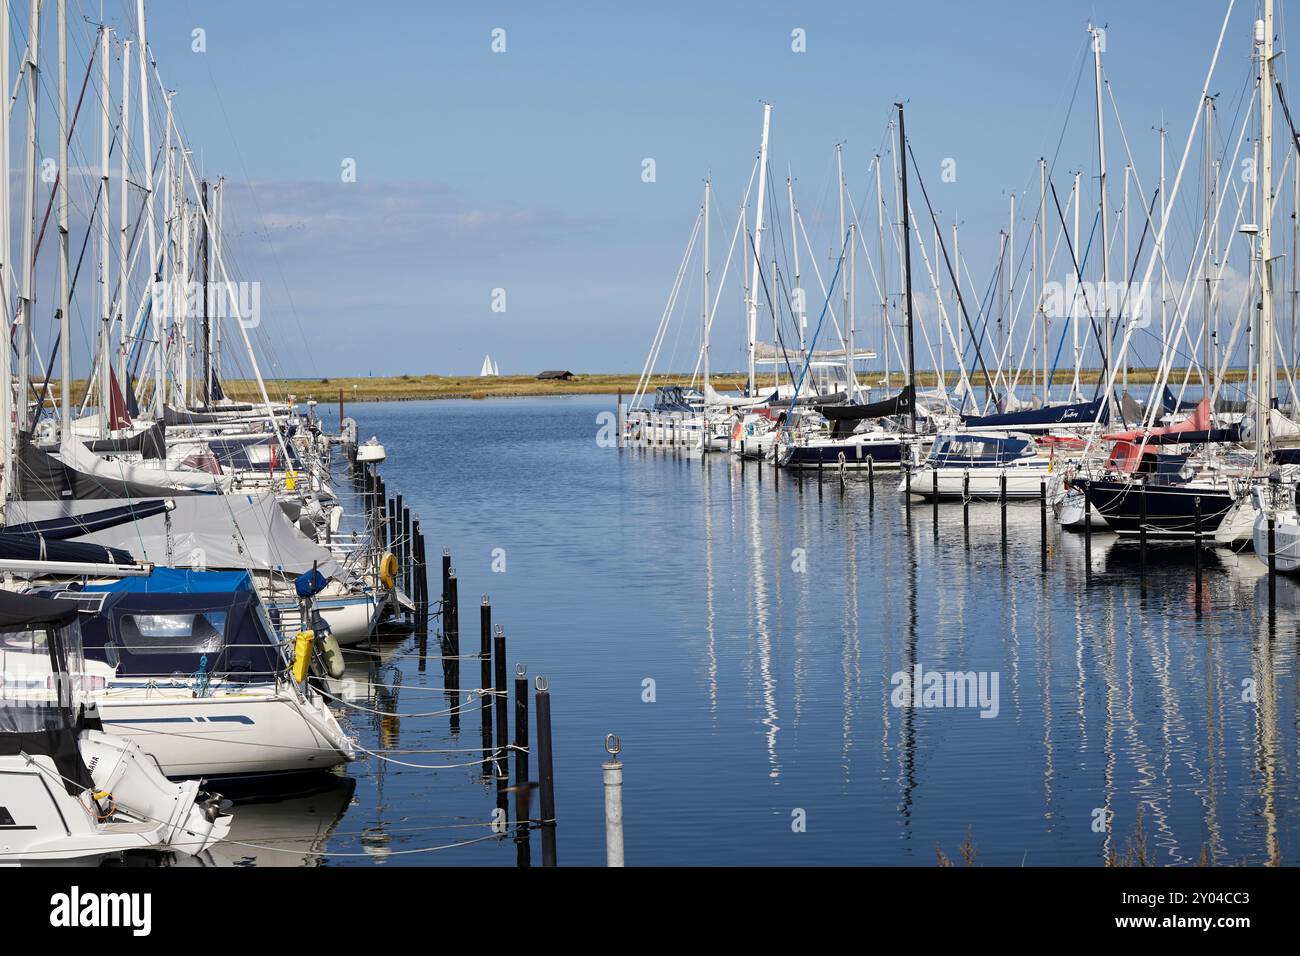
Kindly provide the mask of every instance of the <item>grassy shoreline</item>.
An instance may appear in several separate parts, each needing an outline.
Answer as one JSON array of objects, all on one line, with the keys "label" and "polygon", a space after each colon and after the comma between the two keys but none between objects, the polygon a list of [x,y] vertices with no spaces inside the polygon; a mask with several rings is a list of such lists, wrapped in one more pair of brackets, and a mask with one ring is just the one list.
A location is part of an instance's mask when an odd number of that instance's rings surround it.
[{"label": "grassy shoreline", "polygon": [[[323,403],[338,402],[340,389],[345,403],[353,402],[506,398],[575,395],[623,394],[629,397],[636,389],[639,376],[634,374],[576,374],[572,381],[539,381],[531,376],[507,376],[492,378],[473,376],[440,376],[352,377],[267,380],[267,389],[273,399],[283,399],[291,393],[301,400],[312,398]],[[746,377],[741,371],[711,375],[711,384],[721,392],[742,390]],[[255,382],[233,381],[225,383],[228,396],[240,400],[259,399]],[[1129,369],[1129,385],[1147,386],[1155,379],[1156,369]],[[651,386],[686,384],[692,379],[690,373],[654,375]],[[939,379],[937,373],[926,371],[917,373],[918,387],[934,387]],[[860,376],[859,380],[876,388],[884,387],[883,375],[877,371]],[[1097,381],[1100,370],[1086,370],[1080,374],[1080,382],[1091,385]],[[1245,369],[1233,369],[1226,375],[1231,382],[1245,380]],[[1053,384],[1066,386],[1072,379],[1069,373],[1058,371]],[[1030,371],[1020,375],[1020,389],[1028,389],[1032,381]],[[1175,388],[1182,380],[1183,370],[1175,370],[1169,380]],[[901,387],[902,375],[896,371],[891,379],[891,388]],[[950,371],[945,378],[950,386],[956,385],[959,376]],[[982,394],[983,380],[977,373],[971,381]],[[1198,385],[1199,377],[1194,372],[1189,382]]]},{"label": "grassy shoreline", "polygon": [[[507,376],[499,377],[415,375],[380,377],[333,377],[266,380],[267,391],[273,400],[282,401],[292,394],[299,401],[314,399],[323,404],[338,403],[341,390],[344,403],[365,402],[506,398],[576,395],[623,394],[630,397],[638,385],[637,374],[582,374],[569,381],[540,381],[532,376]],[[260,393],[254,380],[229,380],[224,383],[228,398],[238,401],[261,401]],[[744,387],[745,374],[738,372],[712,374],[711,382],[718,391],[736,391]],[[650,387],[688,383],[692,375],[688,373],[655,375]],[[1148,386],[1155,376],[1155,369],[1129,369],[1129,385]],[[861,375],[861,381],[875,388],[884,388],[883,376],[878,370]],[[925,371],[917,373],[918,387],[933,387],[939,378],[935,372]],[[1098,380],[1098,370],[1086,370],[1080,376],[1081,383],[1092,384]],[[1243,368],[1228,371],[1228,380],[1241,382],[1247,375]],[[1058,385],[1068,384],[1073,376],[1060,370],[1053,382]],[[1021,374],[1019,384],[1023,391],[1031,386],[1031,372]],[[1175,370],[1169,379],[1175,388],[1182,380],[1183,370]],[[971,381],[982,395],[984,379],[977,372]],[[81,396],[85,382],[74,381],[73,396]],[[895,371],[890,388],[900,387],[903,377]],[[949,372],[946,377],[949,386],[957,384],[957,373]],[[50,396],[57,399],[58,381],[51,384]],[[1194,373],[1189,381],[1196,385],[1200,378]]]}]

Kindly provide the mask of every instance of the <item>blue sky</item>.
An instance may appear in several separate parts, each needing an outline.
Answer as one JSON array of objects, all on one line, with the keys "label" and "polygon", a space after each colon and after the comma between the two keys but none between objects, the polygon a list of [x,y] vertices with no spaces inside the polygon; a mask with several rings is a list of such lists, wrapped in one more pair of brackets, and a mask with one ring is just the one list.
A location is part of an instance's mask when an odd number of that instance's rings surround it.
[{"label": "blue sky", "polygon": [[[843,141],[851,191],[866,196],[868,162],[884,136],[894,100],[906,100],[910,138],[942,220],[961,219],[962,248],[981,286],[994,262],[1010,190],[1037,189],[1036,159],[1055,151],[1092,20],[1108,27],[1105,61],[1142,174],[1154,181],[1157,137],[1152,129],[1164,119],[1173,173],[1226,4],[1202,2],[1102,3],[589,3],[225,2],[152,3],[149,39],[195,153],[208,175],[227,176],[229,247],[245,278],[263,281],[267,333],[276,336],[279,371],[312,374],[474,373],[488,351],[506,374],[558,367],[590,371],[639,371],[687,239],[708,172],[731,221],[756,153],[763,100],[774,104],[771,163],[783,189],[788,166],[810,231],[833,215],[833,148]],[[1064,194],[1073,168],[1094,175],[1090,75],[1086,74],[1053,179]],[[1247,73],[1253,3],[1238,3],[1225,46],[1218,87],[1232,95]],[[715,348],[714,367],[741,367],[738,293]],[[676,367],[693,364],[692,328],[678,342]],[[940,162],[956,159],[957,181],[940,183]],[[507,290],[506,312],[490,311],[493,288]],[[491,30],[506,30],[506,53],[491,52]],[[341,162],[356,159],[357,182],[341,182]],[[807,53],[791,52],[794,28],[806,30]],[[191,52],[193,29],[205,30],[206,53]],[[641,181],[645,157],[656,160],[656,182]],[[104,16],[120,22],[125,5],[109,0]],[[725,251],[715,231],[715,264]]]}]

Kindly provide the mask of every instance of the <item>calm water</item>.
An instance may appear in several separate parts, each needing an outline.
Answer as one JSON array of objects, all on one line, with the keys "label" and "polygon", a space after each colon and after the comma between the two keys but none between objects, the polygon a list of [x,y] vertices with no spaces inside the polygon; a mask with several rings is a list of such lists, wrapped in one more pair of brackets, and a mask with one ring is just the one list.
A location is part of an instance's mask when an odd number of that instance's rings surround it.
[{"label": "calm water", "polygon": [[[1051,529],[1051,568],[1041,573],[1038,504],[1011,506],[1004,551],[997,505],[972,505],[966,530],[960,505],[904,507],[892,481],[823,486],[739,465],[723,454],[701,462],[596,445],[597,417],[611,398],[579,398],[354,405],[363,438],[376,433],[388,447],[385,478],[423,518],[432,557],[450,547],[461,582],[463,650],[476,650],[479,597],[487,592],[509,637],[509,659],[549,678],[553,696],[559,863],[604,865],[602,738],[613,731],[623,742],[627,861],[634,864],[936,864],[936,845],[954,857],[969,827],[981,864],[1099,864],[1142,826],[1157,863],[1284,863],[1300,861],[1295,586],[1283,580],[1273,628],[1267,618],[1267,583],[1254,556],[1207,552],[1199,617],[1191,550],[1153,547],[1143,588],[1135,548],[1100,535],[1093,542],[1094,583],[1085,591],[1083,539]],[[302,852],[326,846],[328,864],[515,865],[517,849],[509,837],[429,853],[411,852],[480,837],[496,801],[472,768],[418,769],[371,760],[350,767],[351,779],[326,792],[242,807],[236,837],[283,851],[226,851],[230,858],[266,863],[303,862]],[[465,752],[419,753],[479,744],[477,711],[452,736],[445,716],[387,719],[355,710],[348,719],[365,746],[410,763],[446,765],[475,759]],[[358,658],[351,674],[396,689],[359,704],[418,715],[447,708],[440,664],[421,670],[412,640],[385,647],[382,660]],[[975,707],[894,707],[892,675],[922,671],[975,671],[997,679],[997,715],[985,719]],[[462,684],[475,686],[478,665],[465,665]],[[492,571],[495,549],[504,551],[505,571]],[[1094,821],[1109,814],[1110,829],[1095,833]]]}]

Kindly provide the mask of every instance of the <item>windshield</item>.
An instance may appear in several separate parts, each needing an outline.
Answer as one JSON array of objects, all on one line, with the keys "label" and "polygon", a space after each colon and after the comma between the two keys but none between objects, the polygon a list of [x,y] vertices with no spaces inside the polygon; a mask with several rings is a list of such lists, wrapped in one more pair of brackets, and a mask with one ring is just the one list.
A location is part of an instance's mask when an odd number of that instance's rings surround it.
[{"label": "windshield", "polygon": [[56,632],[51,626],[0,630],[0,733],[28,733],[69,726],[83,695],[83,685],[86,680],[81,656],[79,631],[75,621]]}]

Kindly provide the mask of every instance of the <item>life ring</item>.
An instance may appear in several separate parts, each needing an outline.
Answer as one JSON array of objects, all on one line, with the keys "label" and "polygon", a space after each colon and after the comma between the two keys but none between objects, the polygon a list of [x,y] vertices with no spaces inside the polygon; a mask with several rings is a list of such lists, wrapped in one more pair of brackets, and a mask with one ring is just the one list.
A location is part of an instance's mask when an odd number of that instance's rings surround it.
[{"label": "life ring", "polygon": [[390,552],[386,552],[382,558],[379,565],[379,578],[384,587],[390,589],[395,585],[398,568],[398,564],[396,556]]}]

